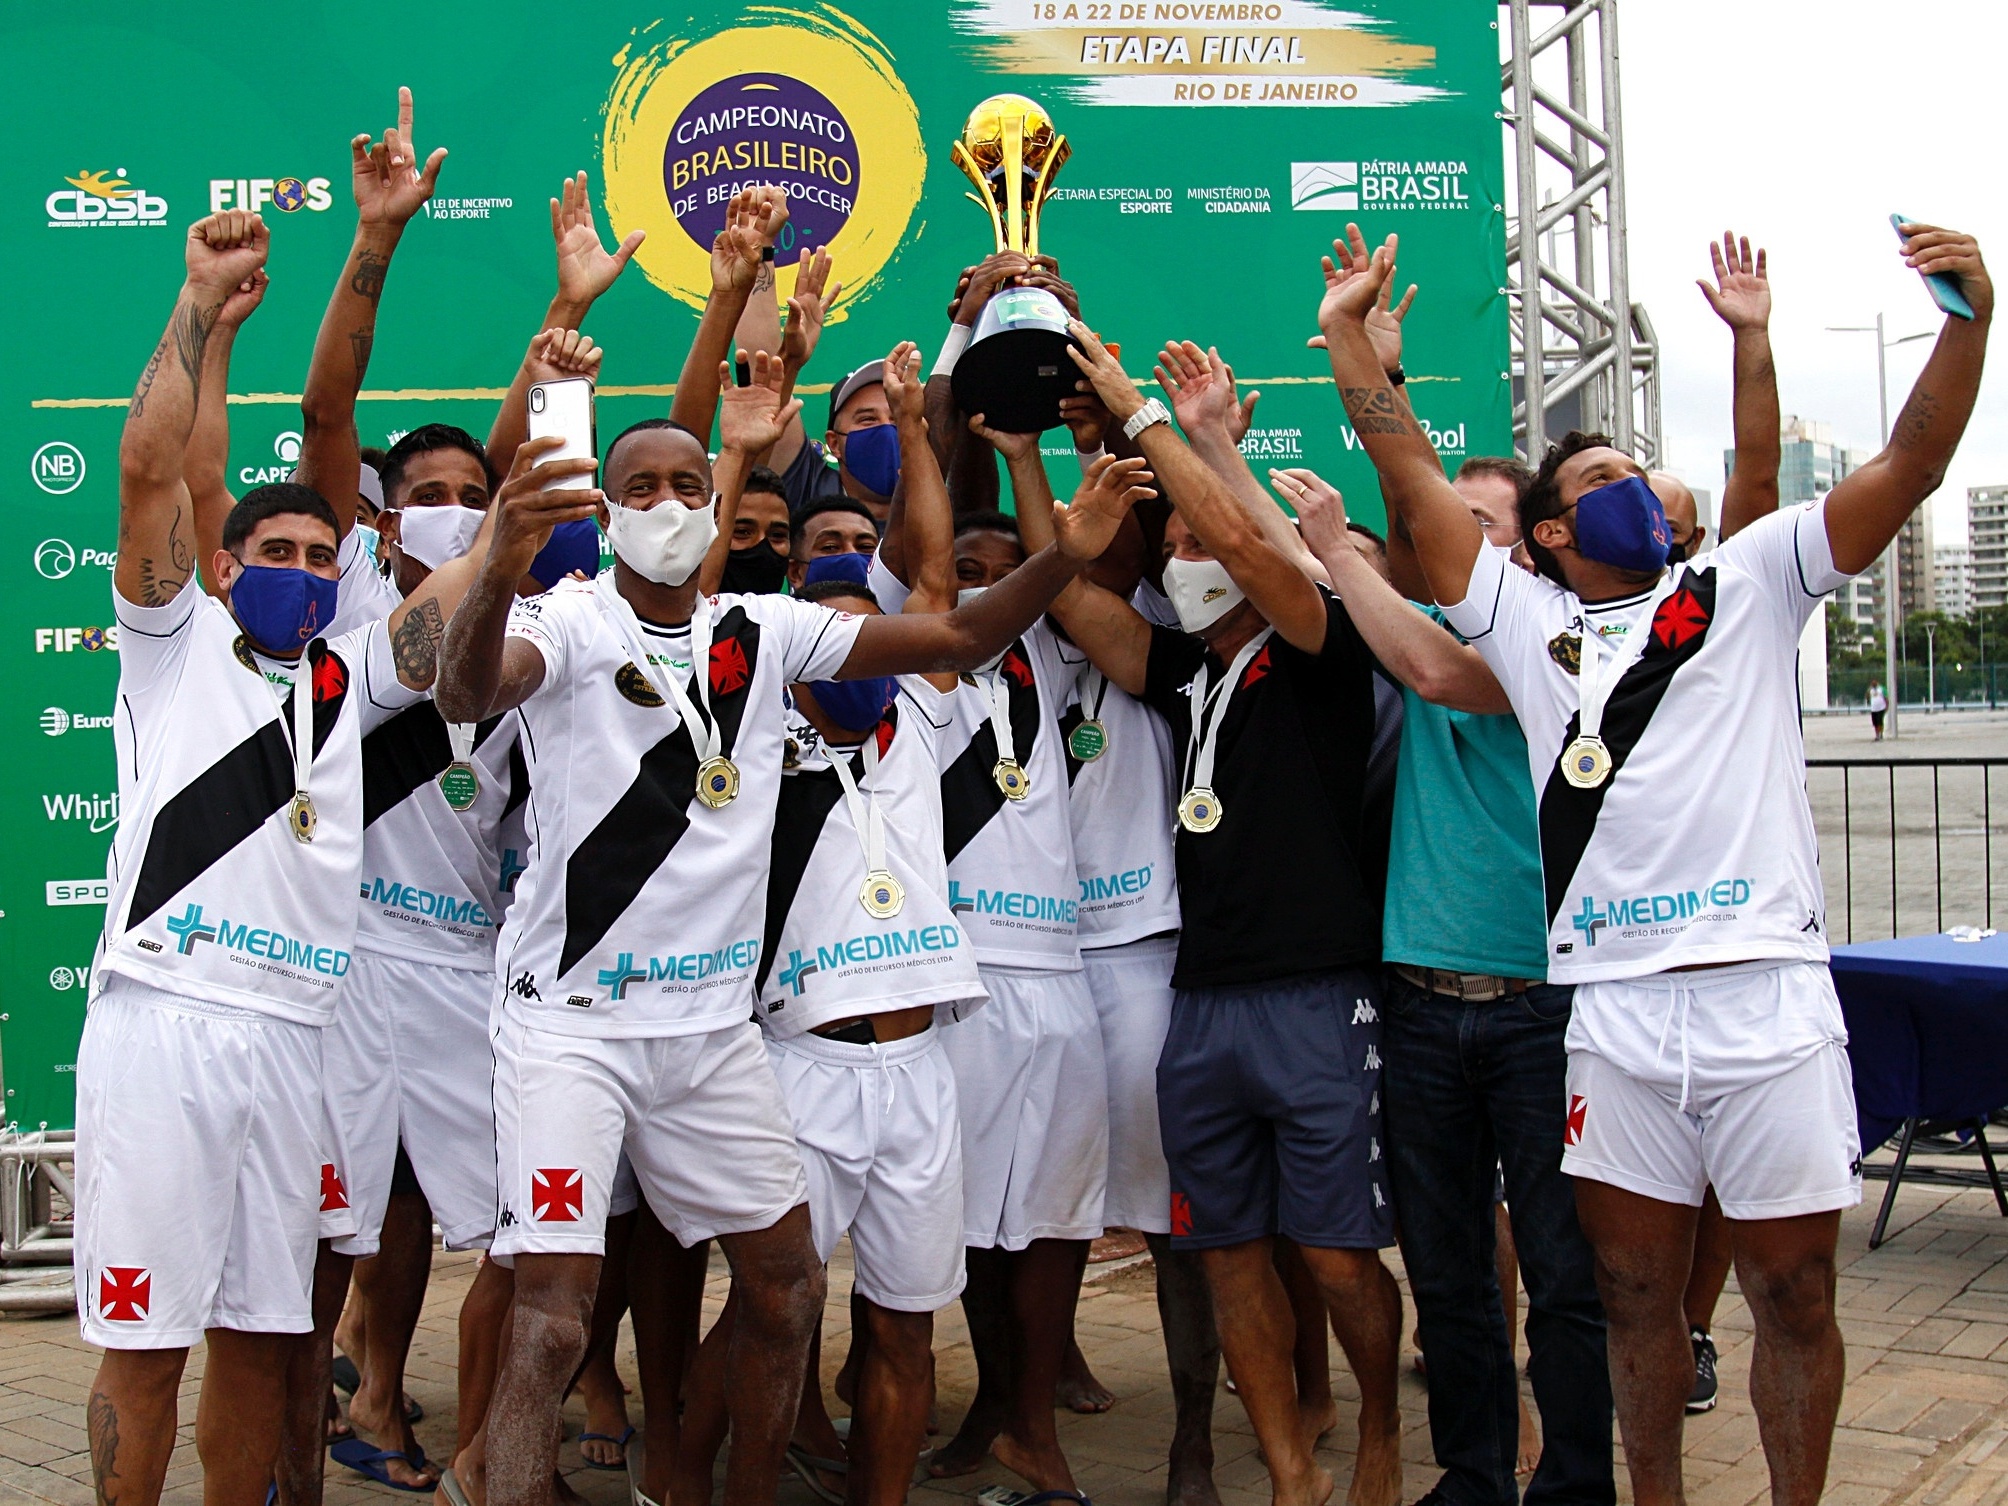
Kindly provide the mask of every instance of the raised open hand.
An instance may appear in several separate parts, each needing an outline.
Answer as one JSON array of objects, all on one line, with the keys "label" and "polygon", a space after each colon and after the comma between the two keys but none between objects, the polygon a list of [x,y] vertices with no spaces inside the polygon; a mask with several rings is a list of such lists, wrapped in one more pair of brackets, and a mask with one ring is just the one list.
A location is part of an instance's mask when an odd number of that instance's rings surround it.
[{"label": "raised open hand", "polygon": [[884,362],[883,392],[891,419],[897,425],[919,422],[924,424],[924,383],[920,376],[921,353],[912,341],[902,341],[893,348]]},{"label": "raised open hand", "polygon": [[1155,479],[1145,459],[1133,456],[1120,459],[1105,456],[1089,465],[1071,502],[1054,508],[1055,539],[1063,555],[1084,563],[1096,559],[1110,546],[1125,516],[1137,502],[1156,498],[1157,492],[1149,483]]},{"label": "raised open hand", "polygon": [[1341,493],[1313,472],[1305,468],[1270,469],[1269,478],[1273,489],[1296,514],[1304,544],[1322,560],[1335,551],[1353,548],[1348,533],[1348,521]]},{"label": "raised open hand", "polygon": [[711,255],[711,269],[714,289],[720,291],[749,289],[754,285],[762,264],[765,245],[759,228],[761,211],[756,199],[757,189],[748,187],[735,194],[727,206],[725,227],[714,239]]},{"label": "raised open hand", "polygon": [[[1349,320],[1364,323],[1381,302],[1383,287],[1392,280],[1399,237],[1390,233],[1383,245],[1369,254],[1357,225],[1348,223],[1346,240],[1333,242],[1333,253],[1322,260],[1325,290],[1318,313],[1319,330],[1328,334],[1337,322]],[[1402,306],[1405,312],[1408,302],[1405,297]]]},{"label": "raised open hand", "polygon": [[1217,436],[1228,435],[1237,406],[1231,374],[1214,349],[1202,350],[1194,342],[1171,342],[1164,347],[1153,375],[1170,398],[1178,421],[1189,437],[1205,432]]},{"label": "raised open hand", "polygon": [[582,170],[564,181],[560,197],[550,200],[559,296],[574,305],[590,305],[616,281],[647,234],[639,228],[629,233],[611,254],[605,250],[596,227],[586,172]]},{"label": "raised open hand", "polygon": [[1749,239],[1726,230],[1720,244],[1710,243],[1710,256],[1716,284],[1713,288],[1705,278],[1696,282],[1713,311],[1732,329],[1766,329],[1771,310],[1771,293],[1768,281],[1766,251],[1759,247],[1753,261]]},{"label": "raised open hand", "polygon": [[746,387],[734,387],[732,364],[720,362],[720,446],[747,456],[757,456],[772,448],[780,439],[790,419],[799,413],[803,404],[798,397],[782,401],[785,373],[780,356],[757,350],[749,357],[742,351],[739,358],[749,366],[750,380]]},{"label": "raised open hand", "polygon": [[[1259,390],[1252,390],[1244,396],[1240,397],[1227,417],[1227,434],[1231,442],[1238,448],[1250,430],[1255,409],[1261,395]],[[1230,388],[1238,391],[1232,366],[1228,364],[1225,368],[1227,382]]]},{"label": "raised open hand", "polygon": [[400,87],[398,94],[398,124],[385,131],[382,141],[372,145],[369,135],[359,135],[351,142],[353,187],[361,222],[402,228],[432,196],[448,149],[436,147],[420,169],[413,137],[413,100],[410,88]]},{"label": "raised open hand", "polygon": [[788,316],[782,339],[781,354],[790,371],[799,373],[812,358],[825,324],[828,311],[841,295],[842,284],[828,282],[832,264],[826,249],[803,249],[798,267],[795,292],[787,301]]},{"label": "raised open hand", "polygon": [[1076,343],[1068,347],[1067,353],[1086,378],[1087,387],[1100,397],[1115,421],[1125,423],[1142,407],[1145,400],[1136,385],[1122,369],[1117,358],[1083,322],[1076,320],[1069,322],[1069,332]]}]

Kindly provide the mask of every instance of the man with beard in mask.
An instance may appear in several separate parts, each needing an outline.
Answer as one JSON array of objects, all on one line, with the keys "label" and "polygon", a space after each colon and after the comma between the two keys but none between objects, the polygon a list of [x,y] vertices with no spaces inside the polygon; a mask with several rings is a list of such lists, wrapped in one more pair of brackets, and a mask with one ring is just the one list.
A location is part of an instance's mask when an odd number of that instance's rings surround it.
[{"label": "man with beard in mask", "polygon": [[1179,772],[1175,850],[1182,918],[1171,1021],[1158,1069],[1159,1110],[1170,1174],[1172,1248],[1201,1251],[1223,1348],[1263,1450],[1279,1503],[1319,1506],[1335,1487],[1315,1458],[1299,1412],[1291,1303],[1272,1256],[1277,1235],[1293,1240],[1317,1283],[1362,1392],[1352,1506],[1391,1506],[1400,1499],[1399,1294],[1377,1251],[1394,1243],[1380,1112],[1378,918],[1360,850],[1362,796],[1374,725],[1373,658],[1341,605],[1306,574],[1297,554],[1175,435],[1163,404],[1146,399],[1101,342],[1076,322],[1074,358],[1125,434],[1143,452],[1175,507],[1165,533],[1164,585],[1183,630],[1155,627],[1116,595],[1079,581],[1055,603],[1054,613],[1109,681],[1158,710],[1171,725]]},{"label": "man with beard in mask", "polygon": [[[1002,650],[1114,533],[1122,508],[1099,494],[1062,520],[1061,541],[984,599],[948,613],[862,619],[779,596],[700,597],[694,577],[718,536],[711,470],[698,437],[669,420],[649,420],[617,435],[607,449],[603,519],[617,561],[612,572],[517,604],[513,589],[541,541],[500,530],[477,575],[469,614],[445,645],[440,714],[473,722],[520,706],[537,842],[501,937],[502,1019],[495,1038],[502,1211],[495,1249],[515,1258],[516,1298],[508,1352],[490,1409],[486,1499],[495,1506],[541,1504],[555,1463],[557,1406],[585,1347],[615,1161],[625,1146],[649,1205],[681,1245],[717,1236],[733,1266],[740,1304],[726,1385],[735,1438],[725,1491],[732,1506],[771,1501],[823,1295],[791,1125],[750,1011],[785,737],[782,688],[790,683],[970,669]],[[749,457],[771,446],[795,410],[759,359],[760,385],[731,389],[729,367],[714,378],[726,390],[718,489],[729,512]]]},{"label": "man with beard in mask", "polygon": [[1513,569],[1493,551],[1376,360],[1363,323],[1394,263],[1393,241],[1364,258],[1335,243],[1319,318],[1346,413],[1406,523],[1435,598],[1500,678],[1526,734],[1539,811],[1550,981],[1574,984],[1563,1151],[1606,1308],[1616,1406],[1636,1498],[1680,1500],[1682,1411],[1694,1378],[1683,1300],[1704,1189],[1718,1193],[1756,1329],[1751,1386],[1776,1502],[1808,1506],[1820,1498],[1845,1373],[1834,1309],[1834,1255],[1841,1211],[1860,1202],[1860,1158],[1843,1020],[1831,978],[1796,696],[1797,640],[1824,595],[1873,562],[1941,479],[1973,409],[1994,293],[1975,241],[1956,232],[1905,223],[1900,255],[1917,272],[1957,277],[1975,317],[1948,319],[1883,451],[1817,502],[1762,518],[1696,562],[1666,569],[1670,529],[1639,465],[1600,437],[1573,433],[1548,451],[1520,510],[1540,577]]},{"label": "man with beard in mask", "polygon": [[734,523],[730,553],[725,562],[721,590],[729,594],[769,594],[781,591],[789,582],[791,520],[784,486],[779,475],[767,466],[754,466],[747,476]]},{"label": "man with beard in mask", "polygon": [[[122,637],[119,742],[123,818],[109,869],[113,888],[78,1065],[78,1285],[84,1334],[107,1349],[89,1399],[93,1464],[102,1497],[157,1501],[175,1439],[177,1387],[190,1343],[208,1343],[198,1447],[215,1498],[250,1501],[264,1494],[280,1456],[286,1373],[309,1340],[320,1203],[333,1175],[321,1105],[322,1037],[351,964],[363,830],[361,740],[430,685],[438,632],[463,593],[469,570],[439,572],[385,620],[328,640],[339,573],[337,521],[324,498],[294,483],[257,488],[231,509],[210,567],[218,595],[187,589],[194,571],[192,509],[182,462],[199,397],[206,345],[227,301],[243,294],[263,264],[268,236],[258,216],[232,212],[202,219],[187,234],[187,281],[131,401],[121,452],[121,556],[113,598]],[[542,499],[541,484],[578,471],[555,466],[523,481],[521,519],[563,518],[575,504]]]}]

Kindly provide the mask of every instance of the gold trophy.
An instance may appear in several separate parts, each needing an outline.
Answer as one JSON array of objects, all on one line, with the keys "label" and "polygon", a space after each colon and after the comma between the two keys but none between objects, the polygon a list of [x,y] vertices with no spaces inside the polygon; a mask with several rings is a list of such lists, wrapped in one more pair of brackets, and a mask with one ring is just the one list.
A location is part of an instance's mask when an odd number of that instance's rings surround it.
[{"label": "gold trophy", "polygon": [[[1058,425],[1060,400],[1074,394],[1081,373],[1067,355],[1069,313],[1057,297],[1046,289],[1013,286],[998,289],[983,308],[950,380],[959,407],[966,414],[983,413],[990,426],[1004,432],[1040,432]],[[985,99],[972,111],[951,155],[978,191],[968,196],[986,210],[993,226],[996,248],[1032,256],[1039,253],[1039,218],[1055,176],[1072,151],[1042,107],[1024,96],[1004,94]]]}]

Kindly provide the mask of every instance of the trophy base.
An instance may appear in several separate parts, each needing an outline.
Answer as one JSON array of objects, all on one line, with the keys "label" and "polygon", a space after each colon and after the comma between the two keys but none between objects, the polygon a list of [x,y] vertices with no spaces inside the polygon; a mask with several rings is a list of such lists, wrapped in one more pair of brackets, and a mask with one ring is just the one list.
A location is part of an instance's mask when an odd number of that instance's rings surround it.
[{"label": "trophy base", "polygon": [[1059,402],[1076,394],[1082,374],[1066,351],[1075,343],[1067,331],[1069,316],[1059,298],[1045,289],[1014,287],[996,293],[980,313],[969,344],[956,364],[950,383],[958,406],[965,415],[984,414],[987,426],[1002,433],[1039,433],[1059,425]]}]

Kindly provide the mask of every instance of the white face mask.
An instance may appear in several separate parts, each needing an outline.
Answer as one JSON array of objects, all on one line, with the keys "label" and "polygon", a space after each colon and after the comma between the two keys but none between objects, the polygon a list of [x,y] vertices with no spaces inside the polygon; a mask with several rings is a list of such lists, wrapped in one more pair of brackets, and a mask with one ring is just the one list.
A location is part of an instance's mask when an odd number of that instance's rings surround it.
[{"label": "white face mask", "polygon": [[1192,561],[1173,558],[1166,561],[1163,573],[1164,590],[1177,614],[1181,628],[1188,633],[1198,634],[1231,611],[1245,599],[1245,593],[1234,583],[1225,566],[1216,560]]},{"label": "white face mask", "polygon": [[468,552],[483,520],[484,513],[456,504],[402,508],[398,512],[398,546],[405,555],[428,569],[436,569]]},{"label": "white face mask", "polygon": [[[969,587],[958,589],[957,607],[965,607],[982,596],[988,587]],[[986,673],[997,668],[1008,648],[979,667],[976,673]]]},{"label": "white face mask", "polygon": [[643,577],[658,584],[673,586],[684,584],[695,573],[719,531],[713,506],[689,508],[673,496],[646,510],[637,510],[609,501],[606,533],[616,556]]}]

